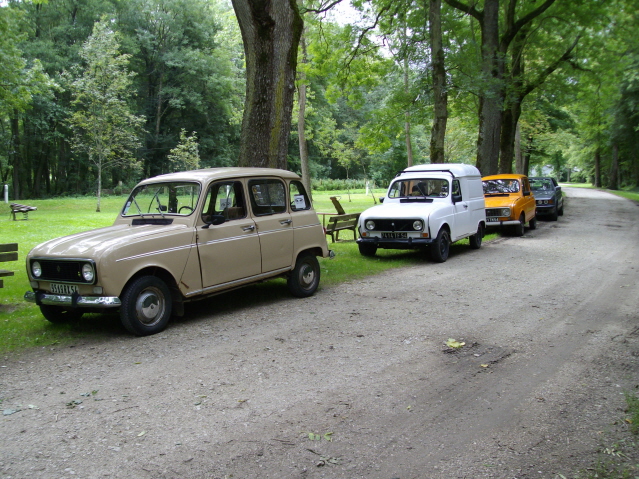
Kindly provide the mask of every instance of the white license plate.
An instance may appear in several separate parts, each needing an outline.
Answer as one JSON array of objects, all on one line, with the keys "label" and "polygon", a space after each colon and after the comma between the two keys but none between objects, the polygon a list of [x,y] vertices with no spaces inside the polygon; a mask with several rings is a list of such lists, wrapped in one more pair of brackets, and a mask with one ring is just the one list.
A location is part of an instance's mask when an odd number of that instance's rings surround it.
[{"label": "white license plate", "polygon": [[55,283],[51,283],[50,288],[53,293],[69,295],[73,294],[74,292],[78,292],[79,290],[77,285],[65,284]]},{"label": "white license plate", "polygon": [[499,221],[498,217],[486,217],[487,223],[499,223]]},{"label": "white license plate", "polygon": [[405,232],[398,232],[394,233],[382,233],[382,238],[399,239],[403,239],[407,238],[407,233]]}]

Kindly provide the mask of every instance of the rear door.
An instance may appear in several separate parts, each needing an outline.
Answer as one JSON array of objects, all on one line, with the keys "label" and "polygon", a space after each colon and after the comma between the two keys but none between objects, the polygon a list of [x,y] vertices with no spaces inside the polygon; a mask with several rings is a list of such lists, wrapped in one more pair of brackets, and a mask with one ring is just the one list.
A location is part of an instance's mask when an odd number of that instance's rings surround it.
[{"label": "rear door", "polygon": [[261,178],[248,181],[250,201],[260,243],[263,273],[291,267],[293,251],[294,233],[291,216],[288,206],[288,196],[285,183],[279,178]]}]

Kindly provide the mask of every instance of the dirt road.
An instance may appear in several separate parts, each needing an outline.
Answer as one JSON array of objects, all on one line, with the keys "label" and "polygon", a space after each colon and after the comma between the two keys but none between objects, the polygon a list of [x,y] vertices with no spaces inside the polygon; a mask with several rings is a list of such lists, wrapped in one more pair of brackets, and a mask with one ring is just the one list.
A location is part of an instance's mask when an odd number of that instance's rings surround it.
[{"label": "dirt road", "polygon": [[[290,299],[281,283],[249,288],[190,306],[187,318],[174,323],[162,334],[145,338],[130,337],[113,317],[80,344],[44,348],[0,359],[0,396],[5,414],[0,420],[0,477],[25,478],[403,478],[551,478],[569,475],[590,464],[610,433],[623,428],[624,393],[639,386],[639,206],[606,193],[567,188],[566,214],[556,222],[540,222],[537,230],[485,244],[477,252],[457,245],[445,264],[424,263],[320,291],[310,299]],[[444,352],[448,337],[467,344],[457,352]]]}]

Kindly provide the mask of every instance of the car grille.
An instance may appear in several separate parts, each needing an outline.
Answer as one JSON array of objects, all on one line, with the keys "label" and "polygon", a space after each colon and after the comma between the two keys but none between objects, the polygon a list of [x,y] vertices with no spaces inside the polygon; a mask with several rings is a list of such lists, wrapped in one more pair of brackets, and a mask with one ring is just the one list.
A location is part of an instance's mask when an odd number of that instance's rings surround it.
[{"label": "car grille", "polygon": [[39,280],[60,281],[66,282],[85,283],[81,271],[82,265],[85,263],[77,261],[60,261],[38,260],[42,268],[42,274]]},{"label": "car grille", "polygon": [[375,225],[375,231],[415,231],[413,227],[414,219],[374,219]]},{"label": "car grille", "polygon": [[486,216],[491,217],[496,217],[501,216],[500,213],[502,209],[503,208],[487,208],[486,211]]}]

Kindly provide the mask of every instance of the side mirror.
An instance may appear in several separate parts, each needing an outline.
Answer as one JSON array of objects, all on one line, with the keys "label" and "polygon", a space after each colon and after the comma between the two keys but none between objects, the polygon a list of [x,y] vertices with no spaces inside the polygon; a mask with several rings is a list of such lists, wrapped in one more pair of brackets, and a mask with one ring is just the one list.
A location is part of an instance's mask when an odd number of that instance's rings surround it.
[{"label": "side mirror", "polygon": [[379,199],[380,203],[383,203],[385,198],[384,197],[380,197]]},{"label": "side mirror", "polygon": [[452,197],[453,204],[455,204],[462,201],[462,195],[460,194],[453,194]]},{"label": "side mirror", "polygon": [[524,191],[523,196],[530,196],[531,194],[531,192],[529,191]]},{"label": "side mirror", "polygon": [[203,227],[205,229],[209,228],[212,225],[218,225],[223,224],[226,220],[225,216],[223,215],[210,215],[210,217],[208,221]]},{"label": "side mirror", "polygon": [[557,186],[556,189],[556,191],[562,191],[562,187],[561,186]]}]

